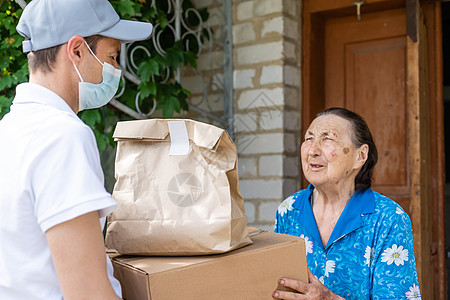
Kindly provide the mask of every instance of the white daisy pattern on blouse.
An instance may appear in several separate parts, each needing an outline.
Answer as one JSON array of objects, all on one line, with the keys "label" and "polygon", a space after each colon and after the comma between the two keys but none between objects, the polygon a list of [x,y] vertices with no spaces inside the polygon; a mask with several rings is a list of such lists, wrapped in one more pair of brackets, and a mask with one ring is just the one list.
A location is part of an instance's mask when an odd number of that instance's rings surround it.
[{"label": "white daisy pattern on blouse", "polygon": [[292,205],[295,201],[294,197],[292,196],[291,196],[286,199],[279,205],[278,210],[280,216],[283,217],[286,212],[287,214],[287,211],[291,211],[293,210],[293,206]]},{"label": "white daisy pattern on blouse", "polygon": [[404,261],[408,261],[408,251],[407,249],[403,249],[403,246],[399,246],[398,248],[396,244],[392,244],[392,248],[388,248],[383,252],[381,262],[385,262],[388,264],[386,265],[391,265],[393,263],[398,266],[400,265],[404,265]]},{"label": "white daisy pattern on blouse", "polygon": [[319,278],[318,279],[322,284],[324,284],[324,277],[322,276]]},{"label": "white daisy pattern on blouse", "polygon": [[325,273],[325,277],[329,277],[329,273],[334,273],[335,269],[335,261],[333,260],[327,260],[326,262]]},{"label": "white daisy pattern on blouse", "polygon": [[408,292],[405,293],[405,297],[406,296],[408,300],[421,300],[421,296],[419,286],[415,284],[412,284],[414,285],[410,287]]},{"label": "white daisy pattern on blouse", "polygon": [[308,236],[306,236],[303,234],[299,236],[304,239],[305,243],[305,246],[306,254],[311,253],[313,253],[313,241],[310,240]]},{"label": "white daisy pattern on blouse", "polygon": [[375,249],[368,246],[367,246],[365,251],[364,258],[366,259],[365,262],[366,265],[369,266],[371,265],[373,260]]},{"label": "white daisy pattern on blouse", "polygon": [[396,213],[399,214],[399,215],[404,213],[404,211],[399,207],[396,208]]}]

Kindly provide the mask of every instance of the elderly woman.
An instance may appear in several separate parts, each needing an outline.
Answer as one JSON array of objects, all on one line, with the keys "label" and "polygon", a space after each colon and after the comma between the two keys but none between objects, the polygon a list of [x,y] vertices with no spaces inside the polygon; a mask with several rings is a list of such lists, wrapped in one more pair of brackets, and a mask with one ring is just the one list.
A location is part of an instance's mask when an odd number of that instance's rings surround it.
[{"label": "elderly woman", "polygon": [[299,191],[282,202],[277,211],[275,232],[290,234],[304,238],[306,246],[309,283],[287,278],[280,279],[279,284],[293,289],[297,292],[275,291],[272,297],[279,299],[421,299],[414,256],[411,222],[408,216],[399,205],[392,200],[370,189],[373,169],[377,161],[377,150],[370,131],[365,121],[358,115],[344,108],[330,108],[317,115],[306,132],[304,141],[301,147],[301,156],[302,166],[305,177],[310,183],[307,189]]}]

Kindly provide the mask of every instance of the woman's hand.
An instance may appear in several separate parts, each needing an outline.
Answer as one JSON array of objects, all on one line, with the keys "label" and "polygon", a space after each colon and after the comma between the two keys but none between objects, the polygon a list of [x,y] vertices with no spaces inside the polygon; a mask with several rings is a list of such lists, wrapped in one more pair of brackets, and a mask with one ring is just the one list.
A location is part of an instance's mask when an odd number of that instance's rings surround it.
[{"label": "woman's hand", "polygon": [[284,300],[294,299],[344,299],[334,294],[319,281],[311,272],[308,267],[308,278],[309,284],[298,280],[286,278],[282,278],[279,280],[279,284],[285,287],[287,287],[295,290],[299,293],[293,292],[282,291],[276,290],[272,295],[274,299],[286,299]]}]

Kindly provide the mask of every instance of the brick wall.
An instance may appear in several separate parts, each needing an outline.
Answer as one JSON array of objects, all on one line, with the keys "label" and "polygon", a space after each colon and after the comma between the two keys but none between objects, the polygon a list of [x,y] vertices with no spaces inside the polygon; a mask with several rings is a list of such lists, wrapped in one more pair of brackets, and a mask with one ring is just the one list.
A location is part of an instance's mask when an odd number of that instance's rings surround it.
[{"label": "brick wall", "polygon": [[249,218],[249,225],[272,230],[277,206],[287,196],[298,190],[300,186],[300,162],[299,158],[301,101],[300,54],[300,0],[234,0],[233,5],[234,89],[234,95],[236,142],[239,154],[240,189],[245,201],[246,212]]}]

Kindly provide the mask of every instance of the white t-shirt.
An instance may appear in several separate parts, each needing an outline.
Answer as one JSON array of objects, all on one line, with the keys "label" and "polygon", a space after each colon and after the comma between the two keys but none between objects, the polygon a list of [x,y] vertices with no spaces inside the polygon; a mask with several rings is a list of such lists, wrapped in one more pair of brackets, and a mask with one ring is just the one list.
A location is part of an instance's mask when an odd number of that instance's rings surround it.
[{"label": "white t-shirt", "polygon": [[[82,122],[61,97],[40,85],[25,83],[18,86],[11,110],[0,122],[0,300],[50,300],[63,298],[45,235],[46,230],[56,225],[92,211],[99,211],[99,215],[102,219],[113,210],[116,204],[104,187],[104,179],[95,138],[91,129]],[[107,257],[107,272],[115,292],[121,297],[120,283],[113,277],[111,261]],[[86,256],[86,264],[91,259]]]}]

